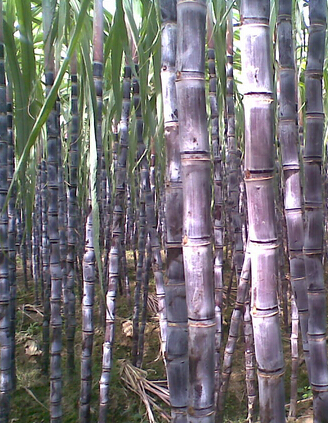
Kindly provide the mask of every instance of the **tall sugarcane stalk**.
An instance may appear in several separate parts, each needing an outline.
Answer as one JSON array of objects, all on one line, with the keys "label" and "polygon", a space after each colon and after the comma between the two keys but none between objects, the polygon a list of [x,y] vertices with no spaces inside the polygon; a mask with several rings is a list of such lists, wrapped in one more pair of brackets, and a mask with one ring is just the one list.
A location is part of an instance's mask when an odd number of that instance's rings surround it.
[{"label": "tall sugarcane stalk", "polygon": [[86,231],[85,252],[83,260],[83,289],[82,312],[82,347],[81,370],[80,408],[79,413],[81,423],[86,423],[90,422],[90,407],[92,387],[92,355],[93,347],[94,325],[94,309],[95,273],[95,257],[93,235],[92,213],[92,209],[90,206],[86,224]]},{"label": "tall sugarcane stalk", "polygon": [[146,240],[146,251],[144,260],[145,260],[143,276],[142,291],[142,305],[140,325],[139,331],[138,348],[138,353],[136,365],[137,367],[141,368],[142,366],[144,351],[144,338],[146,326],[147,316],[147,304],[149,289],[149,280],[152,255],[150,240],[149,235]]},{"label": "tall sugarcane stalk", "polygon": [[33,273],[34,285],[34,302],[36,305],[39,304],[39,297],[40,293],[39,290],[41,281],[38,266],[39,247],[38,228],[37,224],[38,220],[38,216],[37,203],[38,191],[39,187],[36,185],[35,194],[35,205],[32,214],[32,258],[31,256]]},{"label": "tall sugarcane stalk", "polygon": [[138,240],[138,254],[137,267],[136,282],[134,294],[133,326],[133,332],[132,359],[132,363],[135,367],[137,365],[138,355],[139,333],[140,307],[140,301],[141,291],[144,274],[145,252],[146,242],[147,236],[146,225],[146,221],[145,196],[143,190],[141,190],[140,199],[139,212],[139,216],[138,223],[139,221]]},{"label": "tall sugarcane stalk", "polygon": [[0,294],[0,377],[0,423],[9,423],[10,405],[10,392],[12,388],[12,343],[11,324],[10,319],[11,315],[10,310],[11,302],[8,257],[9,250],[8,245],[8,210],[5,204],[8,190],[8,178],[7,147],[8,141],[6,87],[6,82],[4,56],[3,17],[3,7],[2,0],[0,0],[0,152],[1,150],[0,159]]},{"label": "tall sugarcane stalk", "polygon": [[[11,344],[11,358],[12,380],[12,388],[15,389],[16,383],[16,368],[15,351],[16,353],[15,342],[16,316],[16,210],[15,206],[16,200],[16,186],[11,192],[8,204],[8,257],[9,261],[8,266],[8,274],[10,289],[10,322]],[[13,118],[12,95],[12,91],[10,85],[7,88],[7,113],[8,145],[7,149],[8,171],[8,185],[10,185],[12,180],[15,169],[15,164]]]},{"label": "tall sugarcane stalk", "polygon": [[[62,396],[62,379],[61,362],[62,340],[61,296],[62,294],[62,275],[60,251],[60,243],[58,221],[58,144],[60,140],[57,109],[55,104],[49,115],[47,122],[47,184],[49,196],[48,211],[48,233],[50,244],[50,264],[51,286],[50,305],[51,315],[50,319],[51,333],[50,360],[50,419],[52,423],[60,423],[62,420],[62,408],[61,404]],[[43,0],[42,4],[45,54],[45,73],[46,93],[49,93],[54,81],[54,58],[50,32],[55,5],[55,1]]]},{"label": "tall sugarcane stalk", "polygon": [[138,255],[136,277],[136,282],[134,294],[133,328],[132,364],[136,366],[138,359],[139,332],[140,302],[141,290],[144,277],[145,251],[147,236],[145,193],[144,187],[145,185],[145,173],[143,172],[144,164],[146,160],[145,154],[145,146],[143,138],[144,134],[144,125],[141,106],[140,91],[138,75],[139,71],[137,63],[138,59],[135,55],[134,60],[136,73],[133,77],[132,81],[133,91],[133,101],[136,119],[137,154],[137,162],[142,162],[139,166],[140,181],[140,185],[139,189],[140,195],[138,227]]},{"label": "tall sugarcane stalk", "polygon": [[[97,103],[96,137],[97,161],[97,196],[100,207],[100,218],[102,223],[104,220],[106,189],[106,172],[105,161],[102,142],[102,119],[103,97],[103,70],[104,54],[103,56],[104,23],[103,0],[95,0],[94,5],[93,34],[93,77],[95,88]],[[101,237],[103,242],[103,238],[102,232]]]},{"label": "tall sugarcane stalk", "polygon": [[124,225],[126,182],[126,164],[129,138],[128,135],[130,110],[131,72],[131,68],[127,63],[124,69],[122,111],[120,125],[120,149],[115,177],[116,181],[114,202],[113,219],[110,256],[109,261],[109,277],[106,298],[106,322],[105,337],[103,345],[102,373],[100,380],[100,392],[99,423],[105,423],[106,419],[109,400],[109,390],[113,356],[115,313],[115,304],[119,279],[119,257],[121,238],[124,232]]},{"label": "tall sugarcane stalk", "polygon": [[269,26],[270,6],[269,0],[244,0],[242,11],[242,47],[241,54],[244,91],[245,129],[245,178],[247,197],[252,278],[252,311],[256,357],[258,368],[258,374],[260,409],[260,417],[262,422],[285,422],[285,407],[283,375],[284,375],[284,363],[279,323],[279,315],[277,295],[277,240],[275,220],[273,178],[274,164],[273,144],[274,124],[274,103],[272,81],[272,64],[270,46],[270,30]]},{"label": "tall sugarcane stalk", "polygon": [[212,229],[210,204],[211,200],[210,177],[211,166],[207,124],[205,93],[205,41],[206,19],[206,0],[198,0],[191,2],[177,0],[177,80],[176,84],[179,119],[179,128],[183,194],[183,254],[186,288],[186,297],[188,316],[189,379],[188,388],[188,421],[194,423],[199,422],[214,423],[214,386],[215,350],[215,326],[213,270],[211,235]]},{"label": "tall sugarcane stalk", "polygon": [[279,139],[281,148],[284,183],[284,202],[287,230],[287,237],[290,266],[290,279],[299,315],[304,354],[307,367],[310,372],[308,334],[308,303],[303,252],[304,238],[304,229],[302,207],[302,198],[298,142],[296,106],[297,97],[295,83],[295,70],[294,49],[292,35],[292,1],[279,1],[278,22],[277,31],[279,47],[279,67],[280,85],[279,108],[278,114],[279,118]]},{"label": "tall sugarcane stalk", "polygon": [[313,392],[313,422],[318,423],[328,422],[328,374],[326,340],[326,296],[322,261],[323,255],[323,213],[322,180],[321,174],[324,119],[322,93],[322,80],[325,55],[326,22],[327,4],[324,0],[309,0],[309,16],[310,20],[308,50],[307,63],[305,76],[306,96],[306,139],[303,159],[305,180],[305,221],[304,256],[308,290],[309,313],[308,334],[311,368],[311,384]]},{"label": "tall sugarcane stalk", "polygon": [[223,251],[224,229],[223,203],[222,188],[222,161],[221,148],[219,140],[219,121],[217,95],[217,84],[215,58],[214,42],[213,25],[212,18],[208,8],[207,21],[208,51],[209,85],[209,92],[211,115],[211,137],[214,166],[214,208],[213,212],[214,226],[214,274],[216,330],[215,341],[215,403],[217,408],[220,386],[220,365],[221,357],[220,353],[222,338],[222,321],[223,299]]},{"label": "tall sugarcane stalk", "polygon": [[226,77],[227,78],[226,95],[226,108],[227,130],[227,155],[226,160],[227,188],[229,217],[231,228],[231,232],[233,235],[233,263],[236,271],[237,285],[243,265],[244,255],[243,251],[244,247],[242,237],[241,216],[239,212],[239,196],[240,198],[239,188],[241,176],[240,167],[240,153],[237,147],[235,128],[234,87],[233,86],[234,82],[233,69],[233,42],[232,7],[227,18],[227,32],[226,36],[227,52]]},{"label": "tall sugarcane stalk", "polygon": [[47,181],[46,162],[44,158],[41,158],[41,174],[40,179],[41,187],[41,212],[42,230],[41,234],[42,264],[43,284],[44,288],[43,307],[42,341],[42,370],[44,374],[48,374],[49,366],[50,326],[50,292],[51,288],[50,265],[50,247],[48,233],[48,217],[47,212],[48,208],[47,187]]},{"label": "tall sugarcane stalk", "polygon": [[79,124],[78,101],[77,59],[75,53],[72,58],[70,67],[71,77],[71,116],[69,153],[69,178],[68,201],[68,220],[67,243],[67,298],[68,302],[67,307],[66,335],[67,343],[67,368],[69,372],[74,370],[74,344],[76,324],[75,311],[75,293],[74,289],[77,276],[76,273],[76,255],[77,251],[76,246],[77,242],[78,222],[78,208],[77,195],[79,160],[79,150],[78,146]]},{"label": "tall sugarcane stalk", "polygon": [[183,199],[181,175],[181,167],[176,89],[175,85],[176,73],[177,15],[176,0],[161,0],[160,4],[161,8],[162,29],[161,40],[161,76],[163,99],[164,123],[164,130],[166,146],[166,166],[165,189],[166,212],[165,216],[166,222],[165,240],[166,258],[166,270],[165,293],[167,324],[166,359],[167,375],[170,398],[172,423],[185,423],[187,419],[187,391],[188,369],[188,342],[186,296],[182,249],[182,217]]}]

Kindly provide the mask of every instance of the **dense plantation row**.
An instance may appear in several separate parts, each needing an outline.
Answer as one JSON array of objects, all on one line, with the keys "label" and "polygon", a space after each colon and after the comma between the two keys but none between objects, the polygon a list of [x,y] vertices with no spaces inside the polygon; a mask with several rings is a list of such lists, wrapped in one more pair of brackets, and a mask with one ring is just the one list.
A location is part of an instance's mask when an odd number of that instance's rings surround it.
[{"label": "dense plantation row", "polygon": [[[236,354],[243,364],[245,411],[236,411],[234,421],[285,423],[287,401],[291,421],[299,419],[298,382],[303,358],[313,398],[313,422],[328,423],[328,370],[326,345],[325,234],[327,215],[322,180],[326,189],[325,118],[327,74],[325,52],[327,2],[323,0],[217,0],[117,0],[108,4],[100,0],[0,0],[0,423],[15,422],[21,387],[44,410],[50,423],[71,422],[66,414],[72,390],[74,421],[104,423],[110,421],[144,421],[140,414],[117,417],[115,409],[121,410],[114,393],[120,368],[121,382],[142,399],[149,422],[196,423],[224,423]],[[19,340],[27,338],[25,353],[40,357],[34,368],[40,383],[47,386],[48,400],[40,400],[22,381],[24,354]],[[148,380],[142,369],[153,369],[154,340],[150,327],[159,332],[159,362],[166,381]],[[35,320],[39,338],[23,334],[25,307],[41,316]],[[116,355],[125,341],[129,357]],[[302,350],[297,347],[300,327]],[[291,337],[289,350],[285,345],[286,336]],[[33,422],[44,419],[34,414]],[[157,314],[155,327],[151,311]],[[33,297],[34,305],[24,303]]]}]

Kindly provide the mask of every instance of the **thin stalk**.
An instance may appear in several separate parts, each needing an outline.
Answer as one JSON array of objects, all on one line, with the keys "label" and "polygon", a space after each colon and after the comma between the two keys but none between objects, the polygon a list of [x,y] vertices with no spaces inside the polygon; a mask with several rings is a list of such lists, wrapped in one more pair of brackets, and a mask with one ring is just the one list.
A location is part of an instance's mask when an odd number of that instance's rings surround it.
[{"label": "thin stalk", "polygon": [[[60,423],[62,420],[62,374],[61,367],[62,333],[61,301],[62,289],[62,274],[60,254],[60,244],[58,214],[58,166],[59,162],[58,153],[58,144],[60,141],[60,137],[56,104],[55,103],[47,119],[47,172],[48,176],[47,185],[49,195],[48,212],[48,233],[50,245],[50,266],[51,284],[50,307],[51,315],[50,319],[51,335],[50,360],[50,419],[51,423]],[[43,0],[42,6],[43,16],[43,23],[45,50],[45,80],[47,97],[50,93],[54,82],[54,62],[53,47],[51,43],[50,30],[54,9],[55,3],[47,0]]]},{"label": "thin stalk", "polygon": [[250,271],[251,263],[250,252],[247,249],[245,256],[240,279],[237,290],[237,297],[234,309],[230,321],[230,325],[228,338],[225,349],[222,367],[222,380],[220,386],[218,410],[218,422],[223,422],[223,417],[225,401],[232,369],[232,363],[233,355],[235,351],[238,337],[239,337],[240,326],[242,319],[246,298],[249,297]]},{"label": "thin stalk", "polygon": [[93,241],[92,209],[90,208],[86,224],[86,231],[85,252],[83,260],[83,289],[82,312],[82,347],[81,370],[81,384],[80,399],[79,418],[81,423],[89,423],[91,420],[90,411],[90,407],[92,388],[92,357],[94,330],[94,309],[95,273],[95,255]]},{"label": "thin stalk", "polygon": [[112,239],[109,262],[109,274],[108,287],[106,297],[106,323],[105,336],[103,348],[102,371],[100,381],[100,402],[98,423],[106,423],[109,398],[110,379],[112,366],[112,358],[114,342],[115,304],[119,279],[119,255],[121,240],[124,230],[125,201],[126,187],[126,163],[128,147],[128,136],[130,109],[131,71],[130,66],[126,65],[124,71],[122,112],[120,126],[121,130],[120,137],[120,149],[115,177],[116,181],[113,216]]},{"label": "thin stalk", "polygon": [[[15,206],[16,202],[16,186],[12,191],[8,204],[8,257],[9,261],[8,266],[8,274],[10,289],[10,322],[11,344],[11,358],[12,380],[12,388],[15,389],[16,385],[16,367],[15,354],[16,350],[15,345],[16,315],[16,210]],[[12,99],[12,94],[10,86],[7,89],[7,113],[8,145],[7,153],[8,165],[8,184],[10,184],[14,173],[15,167],[14,145],[14,141]]]},{"label": "thin stalk", "polygon": [[67,245],[67,297],[68,301],[67,308],[66,334],[67,344],[67,368],[70,373],[75,369],[74,358],[74,343],[76,326],[75,309],[76,300],[74,287],[77,279],[76,268],[76,256],[77,250],[76,246],[78,239],[77,235],[78,229],[78,207],[77,192],[79,168],[79,154],[78,141],[79,131],[78,94],[77,64],[76,59],[76,55],[74,54],[72,59],[70,68],[71,74],[71,112],[72,118],[70,126],[69,164],[69,184],[68,207],[68,222]]},{"label": "thin stalk", "polygon": [[5,205],[8,191],[8,174],[7,151],[8,140],[7,117],[6,86],[6,81],[4,61],[3,21],[3,7],[2,0],[0,0],[0,116],[1,120],[0,125],[0,210],[0,285],[0,340],[1,338],[0,350],[0,423],[9,423],[10,405],[10,392],[12,388],[12,337],[10,331],[11,324],[10,319],[10,299],[11,295],[10,290],[8,258],[9,249],[8,242],[8,211]]},{"label": "thin stalk", "polygon": [[222,162],[221,147],[219,137],[219,121],[217,95],[217,83],[215,59],[213,25],[212,18],[208,8],[207,21],[208,51],[209,85],[209,90],[211,117],[211,138],[214,166],[214,207],[213,211],[214,237],[214,275],[216,332],[215,337],[215,399],[216,409],[218,405],[220,385],[220,367],[221,355],[222,331],[223,292],[223,251],[224,229],[223,203],[222,190]]}]

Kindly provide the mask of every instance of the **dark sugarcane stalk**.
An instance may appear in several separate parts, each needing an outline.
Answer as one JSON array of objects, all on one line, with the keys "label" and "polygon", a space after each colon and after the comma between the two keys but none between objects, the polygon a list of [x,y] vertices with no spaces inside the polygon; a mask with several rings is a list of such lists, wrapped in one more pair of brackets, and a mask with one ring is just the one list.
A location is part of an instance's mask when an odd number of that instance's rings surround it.
[{"label": "dark sugarcane stalk", "polygon": [[226,396],[231,375],[233,355],[235,351],[238,337],[239,337],[240,328],[244,312],[245,302],[247,298],[249,298],[250,273],[251,263],[251,257],[249,251],[246,250],[244,261],[237,290],[237,297],[234,309],[230,321],[230,325],[228,338],[225,349],[222,367],[222,372],[218,403],[218,422],[223,422],[224,409]]},{"label": "dark sugarcane stalk", "polygon": [[[105,187],[106,185],[106,170],[102,139],[102,119],[103,97],[103,68],[104,58],[103,53],[104,23],[103,0],[95,0],[94,5],[93,32],[93,77],[95,88],[97,104],[96,135],[97,163],[97,200],[99,204],[100,214],[100,225],[103,226],[104,216],[104,205],[106,193]],[[101,230],[100,239],[100,245],[103,245],[103,233]]]},{"label": "dark sugarcane stalk", "polygon": [[127,188],[127,205],[126,222],[125,243],[127,250],[131,249],[131,244],[133,231],[134,223],[134,213],[132,197],[131,189],[131,185],[132,184],[128,183]]},{"label": "dark sugarcane stalk", "polygon": [[253,330],[251,313],[250,296],[250,291],[248,291],[245,301],[243,318],[244,322],[243,329],[244,329],[245,349],[245,357],[246,379],[247,400],[247,404],[248,412],[247,419],[248,423],[252,423],[255,421],[257,401],[258,396],[256,382],[256,364],[254,342],[254,337]]},{"label": "dark sugarcane stalk", "polygon": [[208,8],[207,21],[208,51],[209,85],[209,92],[211,116],[211,137],[214,166],[214,208],[213,212],[214,228],[214,274],[216,330],[215,339],[215,399],[216,409],[218,405],[220,385],[220,370],[222,334],[223,289],[223,250],[224,228],[222,186],[222,161],[221,148],[219,138],[219,123],[217,93],[217,83],[215,63],[215,57],[212,16],[210,14]]},{"label": "dark sugarcane stalk", "polygon": [[[132,357],[136,356],[136,364],[139,368],[142,363],[144,343],[143,330],[144,332],[147,313],[148,283],[151,263],[155,280],[157,299],[158,297],[162,351],[165,355],[166,336],[167,326],[166,320],[165,299],[163,269],[156,218],[154,195],[151,185],[151,177],[149,164],[143,137],[143,120],[139,88],[138,69],[137,60],[135,56],[135,64],[136,74],[133,79],[133,100],[137,122],[137,160],[140,164],[139,218],[138,239],[139,244],[138,249],[139,253],[138,258],[135,294],[135,312],[137,317],[134,321],[133,338],[134,343],[132,351]],[[142,300],[141,323],[140,330],[138,329],[140,300],[140,289],[142,286]],[[146,259],[145,252],[145,248],[148,234],[149,236],[149,249]]]},{"label": "dark sugarcane stalk", "polygon": [[[16,320],[16,293],[17,289],[16,284],[16,210],[15,206],[16,202],[16,188],[14,185],[14,189],[11,192],[8,204],[8,274],[10,289],[10,322],[11,344],[11,353],[12,385],[13,391],[16,386],[16,366],[15,355],[16,349],[15,342]],[[14,140],[13,121],[12,94],[11,87],[7,86],[7,125],[8,141],[7,150],[8,172],[8,186],[11,184],[15,168]]]},{"label": "dark sugarcane stalk", "polygon": [[[58,224],[58,154],[57,143],[59,142],[58,135],[58,128],[56,110],[53,109],[47,121],[47,126],[48,140],[47,138],[48,150],[47,167],[48,179],[47,183],[49,195],[48,214],[48,229],[50,245],[50,264],[51,286],[50,306],[51,314],[50,323],[51,331],[50,364],[51,413],[51,422],[54,423],[60,422],[62,418],[61,399],[61,387],[62,383],[61,376],[62,325],[61,311],[62,277],[60,254],[60,248]],[[53,73],[49,70],[46,74],[46,80],[48,91],[53,83]]]},{"label": "dark sugarcane stalk", "polygon": [[144,271],[144,262],[145,254],[146,238],[147,238],[145,198],[144,192],[141,190],[139,210],[138,251],[137,271],[136,276],[136,283],[134,293],[134,299],[133,322],[133,330],[132,359],[132,364],[136,367],[138,356],[139,332],[140,305],[140,301],[141,289],[143,279]]},{"label": "dark sugarcane stalk", "polygon": [[121,278],[124,282],[124,293],[127,299],[128,304],[130,305],[131,303],[131,294],[130,285],[127,267],[126,250],[126,245],[124,241],[124,237],[122,237],[121,244]]},{"label": "dark sugarcane stalk", "polygon": [[36,269],[38,273],[40,284],[39,282],[39,286],[41,291],[41,301],[39,301],[39,304],[43,304],[42,303],[44,296],[43,274],[42,273],[42,209],[41,188],[41,160],[40,160],[37,167],[37,174],[36,181],[37,179],[36,192],[36,200],[35,206],[37,222],[36,225],[36,230],[35,235],[37,239],[37,243],[38,247],[36,262]]},{"label": "dark sugarcane stalk", "polygon": [[151,189],[153,196],[155,205],[156,203],[157,205],[156,196],[156,147],[154,137],[151,137],[150,144],[150,153],[151,151],[150,160],[150,181]]},{"label": "dark sugarcane stalk", "polygon": [[75,310],[76,301],[74,288],[77,277],[76,270],[76,257],[77,251],[76,246],[78,239],[77,235],[78,229],[78,209],[77,190],[78,182],[79,154],[78,141],[79,131],[78,94],[77,62],[75,53],[72,58],[70,67],[71,75],[71,118],[69,138],[69,179],[68,202],[68,220],[67,243],[67,257],[66,261],[67,267],[67,314],[66,329],[67,351],[67,368],[69,372],[73,371],[75,367],[74,350],[76,325]]},{"label": "dark sugarcane stalk", "polygon": [[144,336],[146,327],[147,315],[147,304],[149,288],[149,277],[151,265],[152,255],[150,237],[147,238],[146,245],[146,249],[144,270],[143,274],[142,297],[142,309],[140,325],[138,343],[138,353],[136,365],[137,367],[141,368],[142,366],[144,350]]},{"label": "dark sugarcane stalk", "polygon": [[25,207],[24,200],[22,200],[21,209],[21,234],[22,234],[20,247],[23,265],[24,284],[26,293],[28,290],[28,284],[27,265],[27,244],[26,239],[27,235],[26,230],[25,211]]},{"label": "dark sugarcane stalk", "polygon": [[298,350],[298,334],[299,318],[299,314],[297,306],[295,300],[294,295],[292,295],[291,302],[291,323],[292,327],[291,334],[291,353],[292,361],[291,380],[290,397],[290,401],[289,418],[296,420],[297,414],[297,402],[298,390],[297,386],[298,378],[299,357]]},{"label": "dark sugarcane stalk", "polygon": [[303,351],[309,375],[310,373],[308,333],[308,303],[303,250],[304,240],[304,228],[302,206],[302,194],[299,155],[298,148],[297,115],[295,102],[297,98],[294,52],[292,33],[292,1],[279,1],[278,28],[280,88],[279,107],[279,139],[281,148],[284,183],[284,202],[287,231],[287,237],[290,266],[290,280],[299,314],[302,337]]},{"label": "dark sugarcane stalk", "polygon": [[146,212],[147,230],[149,234],[149,240],[151,251],[151,261],[152,269],[155,281],[157,300],[158,298],[158,310],[161,340],[161,349],[164,358],[168,355],[166,354],[167,348],[166,349],[167,336],[167,325],[166,306],[165,293],[164,278],[162,258],[161,254],[160,237],[158,230],[155,207],[155,201],[154,194],[151,183],[151,173],[147,161],[146,155],[142,163],[142,168],[141,172],[145,174],[145,183],[144,188],[146,204]]},{"label": "dark sugarcane stalk", "polygon": [[230,225],[231,227],[230,231],[233,237],[233,261],[236,273],[237,285],[243,265],[244,257],[244,247],[242,237],[242,231],[241,216],[239,212],[239,200],[240,194],[239,189],[241,177],[240,156],[240,152],[237,147],[235,128],[235,118],[234,95],[233,85],[234,81],[233,72],[233,40],[232,7],[228,15],[226,39],[227,51],[226,78],[227,78],[226,95],[226,108],[227,130],[227,154],[226,163],[228,204]]},{"label": "dark sugarcane stalk", "polygon": [[137,175],[135,175],[133,183],[134,183],[135,200],[135,215],[133,231],[132,238],[132,247],[135,271],[137,271],[137,259],[138,237],[138,229],[140,198],[140,191],[138,187],[138,180]]},{"label": "dark sugarcane stalk", "polygon": [[[39,304],[39,294],[40,276],[38,270],[37,260],[39,253],[39,249],[38,238],[37,229],[38,231],[37,224],[38,220],[37,219],[37,215],[36,204],[35,205],[35,206],[32,213],[32,225],[33,223],[32,232],[32,266],[33,270],[34,288],[34,302],[36,305]],[[36,186],[35,196],[36,198],[38,189]],[[36,199],[35,198],[35,203],[36,203]]]},{"label": "dark sugarcane stalk", "polygon": [[[55,104],[49,115],[47,122],[47,185],[49,198],[48,207],[48,233],[50,245],[50,269],[51,283],[50,306],[51,317],[50,318],[51,335],[50,356],[50,419],[51,423],[60,423],[62,420],[62,374],[61,367],[62,333],[61,301],[62,289],[62,275],[60,251],[60,243],[58,213],[58,167],[59,163],[58,152],[58,145],[60,138],[57,109]],[[54,64],[53,47],[51,43],[50,30],[55,3],[47,0],[43,0],[42,6],[43,18],[45,61],[45,73],[46,93],[49,93],[54,81]]]},{"label": "dark sugarcane stalk", "polygon": [[261,1],[257,0],[244,0],[241,16],[243,23],[241,36],[242,42],[241,54],[244,89],[245,133],[245,181],[246,185],[249,225],[249,245],[251,257],[252,281],[252,315],[254,332],[255,350],[258,372],[260,416],[262,422],[285,422],[284,373],[284,363],[279,322],[279,314],[277,294],[277,280],[278,276],[277,261],[277,238],[275,222],[273,178],[274,174],[274,106],[270,32],[269,22],[270,10],[270,0]]},{"label": "dark sugarcane stalk", "polygon": [[[64,318],[66,322],[67,316],[65,313],[67,311],[68,299],[66,295],[67,293],[67,224],[68,226],[67,217],[67,199],[66,184],[64,180],[64,170],[62,156],[62,148],[60,124],[60,116],[61,108],[59,96],[57,96],[56,103],[57,124],[58,130],[58,141],[57,145],[58,151],[58,221],[59,239],[60,261],[62,276],[62,290],[64,314]],[[58,72],[56,62],[56,73]]]},{"label": "dark sugarcane stalk", "polygon": [[172,423],[187,423],[187,392],[188,370],[188,339],[186,294],[182,248],[182,221],[183,199],[181,175],[181,167],[176,89],[175,85],[176,75],[177,16],[176,0],[160,0],[162,25],[161,44],[161,75],[163,99],[164,123],[164,131],[166,147],[166,163],[165,194],[166,212],[160,215],[165,221],[164,240],[166,252],[166,269],[165,292],[167,327],[165,356],[171,408],[171,415]]},{"label": "dark sugarcane stalk", "polygon": [[47,187],[47,181],[46,162],[42,157],[41,162],[41,211],[42,231],[41,235],[42,263],[42,268],[44,292],[43,301],[43,318],[42,341],[42,371],[44,374],[48,374],[49,368],[50,350],[49,352],[50,340],[50,294],[51,288],[50,265],[50,246],[48,234],[48,217],[47,212],[48,208]]},{"label": "dark sugarcane stalk", "polygon": [[310,354],[311,380],[313,395],[313,423],[323,423],[328,422],[328,374],[326,340],[326,296],[322,261],[323,255],[323,213],[322,180],[321,172],[322,162],[323,136],[324,120],[322,92],[322,77],[325,54],[326,20],[327,6],[324,0],[309,0],[309,16],[310,20],[308,50],[307,63],[305,76],[306,98],[306,137],[303,161],[304,165],[305,217],[304,258],[308,289],[309,318],[308,325],[308,337]]},{"label": "dark sugarcane stalk", "polygon": [[133,91],[133,102],[135,111],[136,121],[137,153],[137,163],[141,162],[139,168],[140,178],[140,197],[138,227],[138,255],[136,277],[136,282],[134,294],[133,328],[132,362],[132,364],[136,367],[138,359],[139,333],[140,307],[140,298],[142,285],[144,280],[145,268],[145,254],[146,242],[148,233],[146,219],[146,200],[145,187],[148,181],[149,184],[149,170],[146,158],[144,153],[146,148],[144,143],[143,136],[144,125],[141,106],[140,91],[138,75],[139,71],[137,62],[138,60],[135,55],[134,60],[136,73],[133,77],[132,81]]},{"label": "dark sugarcane stalk", "polygon": [[106,419],[109,399],[109,394],[110,380],[112,365],[112,358],[114,342],[115,304],[119,279],[119,255],[121,239],[124,232],[125,198],[126,190],[126,169],[128,146],[128,136],[130,109],[131,73],[131,68],[127,63],[124,69],[122,114],[120,124],[120,149],[115,176],[116,184],[115,189],[112,230],[110,255],[109,260],[109,275],[107,292],[106,297],[106,322],[105,337],[103,347],[102,372],[100,382],[100,402],[98,423],[105,423]]},{"label": "dark sugarcane stalk", "polygon": [[66,182],[64,179],[64,169],[62,161],[62,154],[60,130],[60,103],[59,98],[57,98],[56,105],[57,109],[58,123],[59,132],[58,153],[58,217],[59,235],[60,253],[60,257],[62,276],[62,288],[63,304],[65,324],[68,317],[66,312],[68,311],[67,282],[67,250],[68,246],[67,243],[67,234],[68,220],[67,215],[68,211],[67,206],[67,199]]},{"label": "dark sugarcane stalk", "polygon": [[179,119],[179,127],[183,196],[183,255],[186,289],[186,297],[188,317],[188,333],[189,371],[187,420],[191,423],[201,422],[206,423],[214,423],[215,411],[214,397],[215,383],[214,373],[215,363],[215,316],[213,270],[211,235],[212,229],[210,204],[211,200],[210,177],[211,167],[207,123],[205,92],[205,46],[206,24],[206,0],[188,2],[177,0],[177,80],[176,84]]},{"label": "dark sugarcane stalk", "polygon": [[[110,180],[108,177],[107,182],[107,216],[105,228],[105,245],[103,273],[104,293],[108,284],[109,272],[109,264],[111,244],[112,220],[112,215],[111,198],[112,194],[111,189]],[[113,175],[110,177],[112,181],[115,177],[116,173],[118,164],[118,159],[119,137],[118,126],[116,121],[114,121],[112,126],[113,138],[112,154],[113,168]],[[103,322],[103,326],[105,327],[106,314],[105,309],[105,302],[101,300],[99,315],[100,313],[100,321]]]},{"label": "dark sugarcane stalk", "polygon": [[81,370],[81,386],[80,397],[79,418],[81,423],[89,423],[91,420],[90,407],[92,388],[92,357],[94,330],[94,305],[95,283],[95,257],[93,235],[92,210],[90,206],[86,224],[86,231],[85,252],[83,260],[83,289],[82,312],[82,347]]},{"label": "dark sugarcane stalk", "polygon": [[[145,239],[149,234],[149,238],[146,243],[147,251],[147,256],[144,257],[144,262],[142,279],[143,285],[141,323],[139,333],[138,346],[137,367],[141,367],[143,358],[144,340],[144,335],[147,313],[147,308],[148,290],[150,266],[152,263],[152,268],[155,280],[157,298],[158,302],[160,325],[162,354],[166,357],[167,322],[166,318],[165,299],[163,268],[156,217],[154,197],[150,182],[151,178],[149,165],[147,155],[144,154],[146,147],[142,137],[140,137],[139,149],[141,156],[140,172],[141,190],[140,197],[145,203]],[[139,217],[140,223],[143,216],[143,208],[141,208]],[[144,230],[140,224],[139,233],[143,237]]]},{"label": "dark sugarcane stalk", "polygon": [[8,255],[9,251],[8,238],[8,211],[7,206],[5,206],[8,189],[8,166],[7,159],[8,141],[6,87],[6,82],[4,58],[3,20],[3,7],[2,0],[0,0],[0,153],[0,246],[0,330],[0,423],[9,423],[10,405],[10,392],[13,386],[12,375],[12,346],[11,321],[11,297],[9,275],[9,264]]}]

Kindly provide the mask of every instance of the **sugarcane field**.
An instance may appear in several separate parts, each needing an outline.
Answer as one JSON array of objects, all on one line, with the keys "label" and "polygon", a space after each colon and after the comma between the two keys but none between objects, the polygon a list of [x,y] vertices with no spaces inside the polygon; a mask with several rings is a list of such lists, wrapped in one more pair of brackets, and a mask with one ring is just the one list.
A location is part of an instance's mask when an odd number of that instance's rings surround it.
[{"label": "sugarcane field", "polygon": [[327,0],[0,0],[0,423],[328,423],[327,297],[328,267],[328,79]]}]

